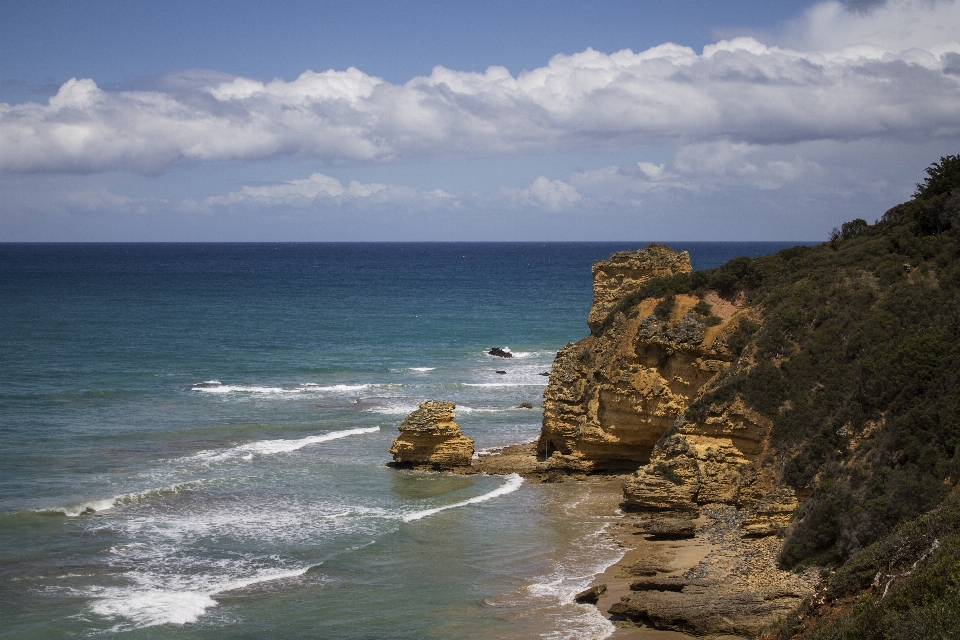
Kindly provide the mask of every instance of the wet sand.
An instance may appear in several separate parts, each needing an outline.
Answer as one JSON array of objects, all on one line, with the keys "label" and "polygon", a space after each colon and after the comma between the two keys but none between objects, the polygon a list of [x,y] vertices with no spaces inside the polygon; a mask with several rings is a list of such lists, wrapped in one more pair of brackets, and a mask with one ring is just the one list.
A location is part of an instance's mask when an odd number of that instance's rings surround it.
[{"label": "wet sand", "polygon": [[[616,640],[683,640],[697,637],[685,633],[657,629],[641,620],[628,620],[609,614],[610,608],[626,596],[633,596],[635,603],[638,593],[630,589],[630,584],[642,578],[675,579],[677,585],[693,578],[714,585],[698,595],[675,594],[680,599],[670,605],[675,615],[684,609],[687,600],[695,609],[681,615],[695,627],[714,629],[713,640],[744,638],[744,635],[724,635],[724,628],[751,635],[771,618],[770,608],[773,601],[780,612],[788,611],[813,589],[817,579],[811,570],[802,575],[781,571],[775,563],[781,542],[776,536],[759,537],[745,536],[741,516],[735,507],[728,505],[703,505],[700,518],[687,522],[686,530],[656,535],[647,532],[649,525],[662,526],[663,517],[621,511],[622,483],[633,474],[586,474],[566,471],[549,461],[537,460],[533,443],[509,447],[474,460],[472,467],[459,472],[498,474],[519,473],[534,483],[575,483],[579,490],[567,492],[572,503],[562,507],[570,514],[605,522],[602,545],[622,550],[622,557],[595,575],[589,586],[605,584],[607,589],[595,605],[597,612],[617,628],[610,637]],[[765,603],[755,605],[743,604],[743,598]]]}]

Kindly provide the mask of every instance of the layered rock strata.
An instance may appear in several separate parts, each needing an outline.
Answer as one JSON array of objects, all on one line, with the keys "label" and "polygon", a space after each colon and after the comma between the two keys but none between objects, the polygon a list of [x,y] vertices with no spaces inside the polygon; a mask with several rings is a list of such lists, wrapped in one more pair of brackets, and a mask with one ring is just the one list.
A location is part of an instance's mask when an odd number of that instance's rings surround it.
[{"label": "layered rock strata", "polygon": [[679,273],[690,273],[692,269],[688,252],[678,253],[663,245],[652,244],[645,249],[637,251],[618,252],[611,255],[609,260],[599,261],[593,265],[592,272],[594,283],[594,301],[588,317],[588,324],[593,332],[601,325],[614,305],[651,279]]},{"label": "layered rock strata", "polygon": [[663,521],[646,522],[646,515],[637,528],[648,534],[641,546],[645,552],[635,563],[621,568],[623,578],[628,581],[627,595],[618,590],[618,599],[601,601],[601,605],[617,618],[622,618],[644,626],[702,636],[723,636],[731,639],[753,637],[793,611],[813,590],[819,578],[815,570],[798,573],[780,571],[775,564],[781,540],[772,536],[760,538],[744,536],[744,517],[739,510],[729,505],[704,506],[702,515],[690,524],[697,534],[679,542],[673,535],[648,535],[661,528]]},{"label": "layered rock strata", "polygon": [[696,517],[702,505],[723,504],[735,506],[744,513],[743,534],[755,536],[772,534],[784,529],[800,504],[793,490],[781,484],[774,453],[770,446],[771,421],[745,406],[738,398],[731,402],[711,407],[708,416],[704,420],[687,422],[682,419],[654,446],[649,464],[640,468],[632,478],[624,483],[624,507],[636,510],[655,512],[670,512]]},{"label": "layered rock strata", "polygon": [[389,451],[394,456],[394,465],[412,467],[429,467],[435,469],[447,469],[470,466],[474,451],[474,441],[464,436],[454,420],[455,402],[426,401],[420,404],[418,409],[409,414],[398,427],[401,435],[394,440]]},{"label": "layered rock strata", "polygon": [[544,396],[544,420],[537,451],[547,459],[558,455],[569,468],[584,471],[607,469],[634,469],[648,462],[657,442],[682,414],[704,386],[728,368],[732,358],[727,342],[740,316],[750,313],[712,295],[712,317],[693,311],[700,300],[693,296],[677,296],[668,310],[658,309],[659,299],[647,299],[625,312],[617,311],[617,302],[655,277],[690,271],[689,255],[657,245],[630,254],[619,253],[595,266],[595,302],[589,319],[595,333],[576,343],[569,344],[557,354]]},{"label": "layered rock strata", "polygon": [[703,556],[691,567],[667,569],[661,559],[652,558],[633,575],[643,577],[630,585],[630,595],[607,605],[612,614],[650,626],[689,633],[749,636],[794,608],[812,590],[813,577],[794,577],[777,569],[776,559],[782,540],[772,535],[784,529],[799,506],[799,497],[781,481],[778,453],[771,445],[772,422],[736,397],[690,413],[686,410],[727,376],[752,366],[749,358],[740,358],[731,350],[742,318],[762,323],[761,312],[708,292],[700,298],[691,295],[637,300],[624,299],[654,278],[690,271],[689,257],[658,245],[629,254],[622,253],[594,266],[594,305],[590,315],[591,336],[563,348],[556,357],[544,395],[544,421],[537,447],[539,458],[555,469],[586,473],[603,470],[636,470],[623,484],[623,508],[640,520],[637,532],[655,543],[703,550]]}]

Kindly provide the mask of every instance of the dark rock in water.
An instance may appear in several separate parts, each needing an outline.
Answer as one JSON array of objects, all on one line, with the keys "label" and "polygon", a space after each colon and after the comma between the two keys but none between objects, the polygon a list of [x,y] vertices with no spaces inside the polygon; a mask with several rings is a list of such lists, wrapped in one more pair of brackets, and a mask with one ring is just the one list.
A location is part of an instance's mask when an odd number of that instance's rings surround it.
[{"label": "dark rock in water", "polygon": [[600,596],[604,594],[607,590],[606,584],[600,584],[583,591],[575,595],[574,602],[581,603],[596,604],[599,600]]},{"label": "dark rock in water", "polygon": [[537,375],[543,376],[547,376],[547,377],[551,374],[548,372],[542,372]]},{"label": "dark rock in water", "polygon": [[496,370],[495,373],[500,374],[505,374],[508,373],[504,370]]},{"label": "dark rock in water", "polygon": [[518,405],[517,408],[530,409],[534,408],[533,407],[532,403],[525,402]]},{"label": "dark rock in water", "polygon": [[514,354],[507,349],[496,347],[489,349],[488,354],[491,355],[506,358],[512,358]]}]

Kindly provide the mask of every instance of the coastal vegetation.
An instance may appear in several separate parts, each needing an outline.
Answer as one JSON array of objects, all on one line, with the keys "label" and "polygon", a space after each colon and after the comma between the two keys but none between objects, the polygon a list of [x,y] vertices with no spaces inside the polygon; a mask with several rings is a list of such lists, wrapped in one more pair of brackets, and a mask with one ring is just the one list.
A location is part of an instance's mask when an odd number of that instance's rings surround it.
[{"label": "coastal vegetation", "polygon": [[[653,314],[666,319],[680,295],[703,297],[711,291],[741,306],[759,310],[758,317],[742,317],[727,343],[737,361],[709,385],[684,412],[684,421],[701,421],[718,408],[738,399],[772,421],[771,439],[783,482],[805,499],[787,530],[779,557],[781,568],[796,570],[821,566],[825,577],[834,572],[819,597],[826,602],[848,603],[814,625],[816,598],[778,628],[777,637],[869,638],[882,637],[954,637],[937,630],[960,629],[960,498],[956,489],[960,476],[960,156],[948,156],[929,166],[912,199],[892,208],[873,224],[857,218],[833,230],[828,241],[817,246],[799,246],[757,258],[738,257],[715,269],[676,274],[653,279],[617,302],[592,332],[596,337],[611,327],[620,313],[630,318],[646,300],[657,299]],[[693,311],[709,321],[711,306],[702,300]]]}]

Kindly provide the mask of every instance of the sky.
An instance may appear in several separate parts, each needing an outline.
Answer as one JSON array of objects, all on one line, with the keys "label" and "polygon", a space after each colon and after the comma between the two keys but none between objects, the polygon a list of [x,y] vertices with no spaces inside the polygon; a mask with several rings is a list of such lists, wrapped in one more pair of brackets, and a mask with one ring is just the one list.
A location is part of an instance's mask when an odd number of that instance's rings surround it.
[{"label": "sky", "polygon": [[823,240],[840,223],[860,216],[872,223],[890,207],[909,198],[928,164],[960,151],[960,3],[950,0],[757,1],[414,1],[378,2],[110,1],[34,2],[0,1],[0,241],[634,241]]}]

